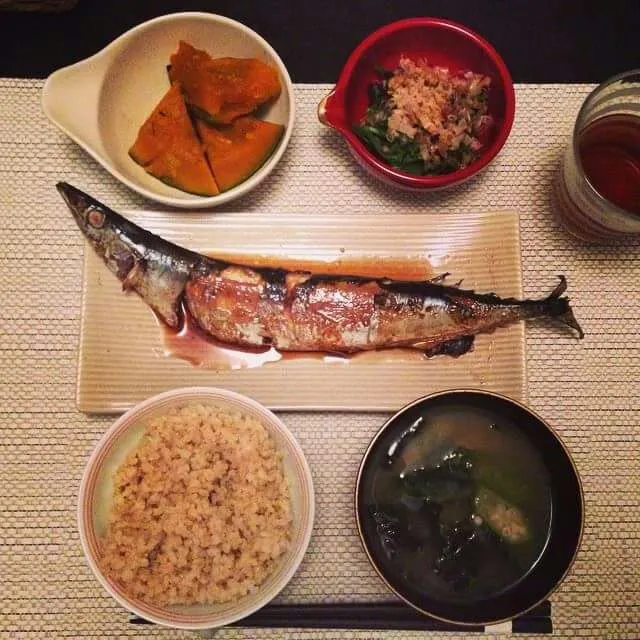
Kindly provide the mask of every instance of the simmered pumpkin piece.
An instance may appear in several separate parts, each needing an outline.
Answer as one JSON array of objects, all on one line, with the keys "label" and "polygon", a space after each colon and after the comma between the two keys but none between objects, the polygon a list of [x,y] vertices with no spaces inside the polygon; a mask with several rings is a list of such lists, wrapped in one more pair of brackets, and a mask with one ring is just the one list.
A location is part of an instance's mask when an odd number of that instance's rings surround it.
[{"label": "simmered pumpkin piece", "polygon": [[150,174],[170,185],[188,192],[207,196],[219,194],[219,190],[207,162],[201,145],[197,137],[182,96],[180,83],[172,85],[139,130],[137,139],[129,151],[130,156]]},{"label": "simmered pumpkin piece", "polygon": [[171,186],[190,193],[203,196],[210,196],[217,195],[220,191],[208,167],[202,156],[195,156],[191,151],[179,146],[174,146],[145,167],[146,171],[163,182]]},{"label": "simmered pumpkin piece", "polygon": [[178,51],[171,56],[169,75],[172,83],[177,82],[182,84],[187,102],[197,115],[213,124],[228,124],[238,117],[253,112],[261,105],[278,96],[280,92],[280,83],[277,71],[267,64],[254,58],[239,58],[225,57],[212,59],[205,51],[199,50],[184,41],[180,41]]},{"label": "simmered pumpkin piece", "polygon": [[177,137],[189,137],[192,133],[192,125],[187,113],[180,86],[176,84],[169,89],[140,128],[135,142],[129,151],[130,156],[140,165],[145,166],[165,151],[170,145],[173,139]]},{"label": "simmered pumpkin piece", "polygon": [[230,125],[214,127],[200,120],[196,121],[198,132],[204,144],[207,157],[217,183],[221,191],[225,191],[245,180],[257,170],[271,154],[284,132],[284,126],[256,119],[253,115],[236,118]]}]

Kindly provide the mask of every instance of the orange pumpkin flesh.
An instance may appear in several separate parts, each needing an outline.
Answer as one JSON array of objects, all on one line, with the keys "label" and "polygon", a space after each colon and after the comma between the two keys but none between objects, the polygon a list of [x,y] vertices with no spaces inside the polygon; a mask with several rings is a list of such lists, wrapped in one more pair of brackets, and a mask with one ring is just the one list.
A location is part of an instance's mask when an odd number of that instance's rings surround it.
[{"label": "orange pumpkin flesh", "polygon": [[213,127],[203,121],[197,120],[196,125],[204,145],[207,157],[217,183],[221,191],[225,191],[245,180],[257,170],[271,154],[283,134],[284,126],[260,120],[252,116],[244,116],[234,120],[232,124],[225,126]]},{"label": "orange pumpkin flesh", "polygon": [[199,195],[209,196],[218,194],[220,191],[208,165],[201,145],[197,138],[182,95],[180,83],[172,85],[139,130],[137,139],[129,151],[130,156],[150,174],[170,185],[185,191]]},{"label": "orange pumpkin flesh", "polygon": [[198,116],[208,120],[211,124],[228,124],[238,117],[255,111],[260,105],[277,97],[280,92],[280,83],[277,71],[262,61],[252,58],[244,59],[228,57],[212,59],[205,51],[199,50],[184,41],[180,41],[178,51],[172,55],[169,74],[171,82],[178,82],[182,85],[187,101]]}]

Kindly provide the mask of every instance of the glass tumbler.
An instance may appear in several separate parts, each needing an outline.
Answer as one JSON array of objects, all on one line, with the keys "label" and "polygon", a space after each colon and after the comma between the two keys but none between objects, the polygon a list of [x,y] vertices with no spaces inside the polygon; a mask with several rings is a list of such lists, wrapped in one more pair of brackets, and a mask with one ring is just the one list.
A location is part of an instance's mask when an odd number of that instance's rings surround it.
[{"label": "glass tumbler", "polygon": [[587,97],[578,114],[571,141],[565,153],[556,184],[557,217],[569,233],[587,242],[604,242],[640,233],[640,68],[614,76],[600,85]]}]

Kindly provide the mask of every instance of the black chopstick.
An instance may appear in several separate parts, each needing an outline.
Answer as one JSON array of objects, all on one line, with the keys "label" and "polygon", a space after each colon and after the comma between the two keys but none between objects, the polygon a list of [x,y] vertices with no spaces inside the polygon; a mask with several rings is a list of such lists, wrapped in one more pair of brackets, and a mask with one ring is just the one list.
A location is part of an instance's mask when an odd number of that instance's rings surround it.
[{"label": "black chopstick", "polygon": [[[256,628],[358,629],[366,630],[412,630],[482,632],[486,630],[485,625],[460,625],[441,621],[421,614],[402,602],[375,602],[375,603],[287,604],[275,604],[269,605],[230,626]],[[512,633],[534,633],[545,634],[552,633],[551,606],[549,601],[544,601],[526,613],[512,621]],[[144,624],[148,621],[134,616],[129,622],[136,624]]]},{"label": "black chopstick", "polygon": [[551,618],[529,618],[523,617],[521,618],[517,618],[512,621],[512,633],[543,634],[553,634],[553,624]]}]

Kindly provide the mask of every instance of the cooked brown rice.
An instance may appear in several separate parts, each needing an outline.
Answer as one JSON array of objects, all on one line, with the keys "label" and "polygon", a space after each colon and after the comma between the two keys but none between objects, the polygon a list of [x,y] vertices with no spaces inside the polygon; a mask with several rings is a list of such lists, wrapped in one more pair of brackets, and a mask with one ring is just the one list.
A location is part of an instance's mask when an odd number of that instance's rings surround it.
[{"label": "cooked brown rice", "polygon": [[166,414],[150,421],[140,445],[127,458],[114,475],[114,502],[106,535],[103,540],[101,565],[106,574],[120,583],[134,597],[157,604],[219,603],[239,598],[254,589],[266,579],[289,544],[291,521],[289,490],[284,475],[282,457],[273,439],[259,421],[241,413],[199,404],[172,409]]}]

